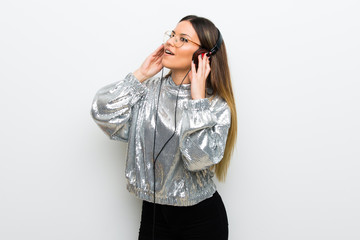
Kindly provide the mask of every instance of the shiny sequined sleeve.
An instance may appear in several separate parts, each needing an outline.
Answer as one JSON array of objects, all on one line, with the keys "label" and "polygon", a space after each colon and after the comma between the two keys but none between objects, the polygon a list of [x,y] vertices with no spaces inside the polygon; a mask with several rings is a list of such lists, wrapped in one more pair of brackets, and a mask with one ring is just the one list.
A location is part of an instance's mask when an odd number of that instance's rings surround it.
[{"label": "shiny sequined sleeve", "polygon": [[196,171],[208,168],[212,165],[219,163],[223,157],[228,133],[231,121],[231,114],[230,109],[225,101],[220,98],[218,98],[211,103],[207,97],[203,99],[189,100],[185,103],[182,117],[183,119],[183,125],[180,132],[180,149],[186,168],[191,171]]},{"label": "shiny sequined sleeve", "polygon": [[131,122],[132,107],[140,100],[142,96],[146,94],[148,90],[146,86],[142,83],[130,72],[125,78],[121,80],[103,87],[96,94],[93,100],[91,111],[91,114],[94,120],[103,131],[113,140],[117,140],[127,142],[129,135],[129,129]]}]

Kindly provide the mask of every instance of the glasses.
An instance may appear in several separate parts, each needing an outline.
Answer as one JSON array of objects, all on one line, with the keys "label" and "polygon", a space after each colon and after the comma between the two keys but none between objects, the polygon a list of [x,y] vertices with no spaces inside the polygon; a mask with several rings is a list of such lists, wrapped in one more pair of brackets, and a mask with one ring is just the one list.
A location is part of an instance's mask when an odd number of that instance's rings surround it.
[{"label": "glasses", "polygon": [[169,30],[164,33],[163,43],[166,43],[169,39],[174,38],[174,43],[175,47],[180,47],[184,45],[184,43],[186,43],[190,42],[195,44],[201,47],[201,45],[183,36],[179,36],[174,33],[174,31]]}]

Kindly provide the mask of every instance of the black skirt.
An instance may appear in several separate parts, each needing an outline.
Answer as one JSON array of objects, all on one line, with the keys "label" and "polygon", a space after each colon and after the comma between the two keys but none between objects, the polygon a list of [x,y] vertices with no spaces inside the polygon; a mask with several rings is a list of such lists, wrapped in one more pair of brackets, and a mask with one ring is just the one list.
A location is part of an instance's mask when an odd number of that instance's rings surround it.
[{"label": "black skirt", "polygon": [[[204,239],[209,240],[228,240],[228,220],[225,207],[221,198],[217,191],[216,191],[213,196],[195,205],[183,207],[157,204],[155,204],[155,225],[153,225],[154,211],[154,203],[143,201],[140,227],[138,240],[178,240],[184,239],[189,240],[200,240]],[[153,238],[153,229],[154,233],[154,239]]]}]

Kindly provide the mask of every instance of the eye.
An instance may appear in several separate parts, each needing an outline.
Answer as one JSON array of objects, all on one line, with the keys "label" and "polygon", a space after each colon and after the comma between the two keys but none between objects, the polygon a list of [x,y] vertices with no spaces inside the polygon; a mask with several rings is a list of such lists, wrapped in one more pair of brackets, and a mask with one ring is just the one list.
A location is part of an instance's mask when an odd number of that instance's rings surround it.
[{"label": "eye", "polygon": [[180,37],[180,41],[184,42],[188,42],[188,40],[186,38],[182,37]]},{"label": "eye", "polygon": [[171,38],[175,36],[174,32],[173,34],[172,32],[170,35]]}]

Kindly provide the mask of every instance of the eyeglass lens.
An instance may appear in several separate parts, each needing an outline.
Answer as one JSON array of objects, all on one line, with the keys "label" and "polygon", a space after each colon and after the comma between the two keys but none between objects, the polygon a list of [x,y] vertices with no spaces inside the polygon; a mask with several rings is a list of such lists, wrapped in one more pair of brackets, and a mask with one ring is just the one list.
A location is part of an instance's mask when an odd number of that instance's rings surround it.
[{"label": "eyeglass lens", "polygon": [[164,43],[166,43],[170,38],[174,37],[174,43],[176,47],[180,47],[185,43],[178,38],[180,37],[172,33],[172,31],[166,31],[164,35],[163,42]]}]

